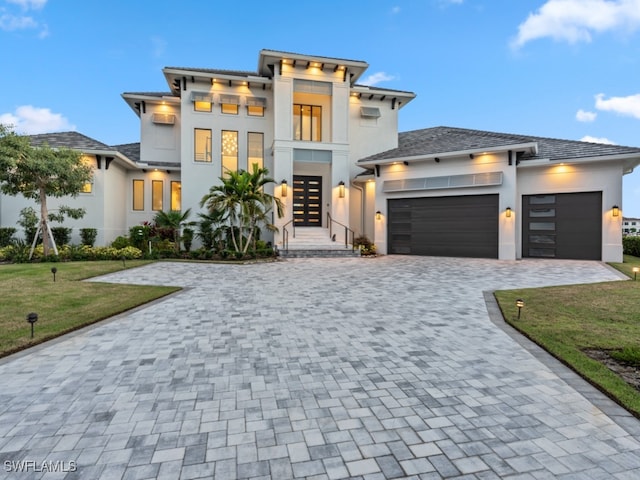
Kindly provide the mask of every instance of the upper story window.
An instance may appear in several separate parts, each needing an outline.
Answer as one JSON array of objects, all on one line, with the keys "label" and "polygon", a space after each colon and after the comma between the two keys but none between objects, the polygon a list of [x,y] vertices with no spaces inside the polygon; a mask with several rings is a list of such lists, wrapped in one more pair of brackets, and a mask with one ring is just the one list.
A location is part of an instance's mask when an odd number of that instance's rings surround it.
[{"label": "upper story window", "polygon": [[221,111],[224,114],[230,114],[237,115],[239,112],[240,97],[236,95],[230,95],[224,94],[226,95],[220,95]]},{"label": "upper story window", "polygon": [[196,128],[194,131],[194,160],[197,162],[212,162],[212,142],[211,138],[212,132],[210,129],[200,129]]},{"label": "upper story window", "polygon": [[222,167],[222,175],[227,175],[229,171],[238,171],[238,131],[227,131],[223,130],[221,133],[221,145]]},{"label": "upper story window", "polygon": [[308,105],[294,104],[293,109],[293,131],[294,140],[313,141],[318,142],[322,141],[322,107],[315,105]]},{"label": "upper story window", "polygon": [[266,98],[256,97],[248,97],[246,101],[247,109],[247,116],[264,116],[264,112],[266,107]]},{"label": "upper story window", "polygon": [[213,95],[207,92],[195,92],[191,92],[191,100],[194,104],[194,111],[203,112],[211,112],[213,103]]},{"label": "upper story window", "polygon": [[253,169],[253,165],[256,164],[258,168],[263,168],[264,164],[264,137],[263,133],[252,132],[248,132],[248,139],[247,137],[248,147],[247,170],[251,172]]}]

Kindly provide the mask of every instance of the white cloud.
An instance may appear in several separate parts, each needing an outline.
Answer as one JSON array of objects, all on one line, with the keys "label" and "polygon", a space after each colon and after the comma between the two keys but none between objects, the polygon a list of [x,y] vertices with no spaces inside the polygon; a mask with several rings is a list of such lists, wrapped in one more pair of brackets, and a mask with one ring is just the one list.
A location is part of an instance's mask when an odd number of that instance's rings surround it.
[{"label": "white cloud", "polygon": [[70,124],[68,120],[61,114],[51,112],[49,108],[38,108],[28,105],[18,107],[14,113],[8,113],[0,114],[0,124],[9,125],[13,126],[16,132],[20,134],[31,134],[48,133],[58,131],[63,131],[76,130],[75,125]]},{"label": "white cloud", "polygon": [[43,8],[47,2],[47,0],[5,0],[9,3],[14,4],[21,6],[24,10],[33,9],[38,10]]},{"label": "white cloud", "polygon": [[581,109],[576,113],[576,120],[580,122],[591,122],[595,121],[596,118],[598,113],[585,111]]},{"label": "white cloud", "polygon": [[371,86],[375,85],[381,82],[395,80],[393,79],[397,78],[384,72],[377,72],[367,77],[360,82],[361,84]]},{"label": "white cloud", "polygon": [[617,113],[626,116],[631,116],[640,120],[640,94],[637,94],[625,97],[612,97],[608,99],[604,99],[604,94],[597,94],[595,97],[596,101],[595,106],[598,110],[609,111]]},{"label": "white cloud", "polygon": [[400,13],[401,9],[399,6],[395,6],[391,8],[391,13],[395,15],[396,14]]},{"label": "white cloud", "polygon": [[640,0],[549,0],[535,13],[531,13],[525,21],[519,25],[517,37],[512,41],[512,48],[518,48],[532,40],[548,37],[558,41],[566,41],[572,44],[580,42],[591,42],[592,34],[608,31],[617,31],[621,29],[634,30],[640,28]]},{"label": "white cloud", "polygon": [[589,136],[588,135],[581,138],[581,141],[594,143],[598,143],[612,145],[616,145],[616,143],[606,138]]},{"label": "white cloud", "polygon": [[0,17],[0,30],[11,31],[33,28],[37,28],[38,24],[32,17],[26,16],[17,16],[9,14],[2,14]]}]

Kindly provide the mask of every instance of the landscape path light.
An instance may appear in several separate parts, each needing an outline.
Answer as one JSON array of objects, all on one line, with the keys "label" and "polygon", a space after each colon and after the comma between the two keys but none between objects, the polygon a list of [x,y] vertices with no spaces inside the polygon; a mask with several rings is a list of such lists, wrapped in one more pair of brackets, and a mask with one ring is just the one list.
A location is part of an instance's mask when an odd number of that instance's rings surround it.
[{"label": "landscape path light", "polygon": [[27,315],[27,320],[31,325],[31,337],[33,340],[34,336],[34,325],[36,321],[37,323],[38,318],[38,314],[34,312],[32,312]]},{"label": "landscape path light", "polygon": [[523,306],[524,308],[524,300],[522,299],[517,299],[516,301],[516,305],[518,309],[518,314],[517,319],[519,320],[521,316],[521,310]]},{"label": "landscape path light", "polygon": [[51,270],[52,275],[53,273],[53,279],[54,283],[56,281],[56,277],[57,269],[56,267],[52,267]]},{"label": "landscape path light", "polygon": [[640,267],[633,267],[632,272],[633,270],[634,276],[634,281],[638,280],[637,279],[637,275],[640,270]]}]

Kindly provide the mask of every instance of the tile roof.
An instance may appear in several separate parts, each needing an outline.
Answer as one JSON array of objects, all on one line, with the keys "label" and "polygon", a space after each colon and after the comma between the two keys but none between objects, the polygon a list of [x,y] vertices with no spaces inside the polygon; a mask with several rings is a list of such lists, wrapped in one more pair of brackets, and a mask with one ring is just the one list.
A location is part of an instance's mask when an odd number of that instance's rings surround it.
[{"label": "tile roof", "polygon": [[136,163],[140,161],[140,143],[135,143],[123,144],[111,146],[112,149],[117,151],[121,153],[127,157],[127,158]]},{"label": "tile roof", "polygon": [[363,162],[442,154],[461,151],[489,149],[511,145],[536,142],[538,146],[538,154],[525,154],[520,160],[546,159],[553,160],[573,159],[624,154],[635,154],[640,155],[640,147],[630,147],[578,141],[484,131],[442,126],[398,133],[398,147],[360,160]]},{"label": "tile roof", "polygon": [[51,147],[65,147],[78,150],[112,150],[112,148],[105,144],[87,136],[73,131],[61,132],[41,134],[31,135],[28,136],[32,145],[37,146],[47,144]]},{"label": "tile roof", "polygon": [[187,71],[192,72],[197,72],[211,74],[216,74],[234,76],[239,76],[243,77],[254,76],[258,77],[261,75],[255,71],[228,70],[222,69],[199,68],[183,67],[173,67],[169,66],[164,69]]},{"label": "tile roof", "polygon": [[139,96],[158,97],[160,98],[165,97],[176,97],[176,95],[172,92],[125,92],[121,95],[135,95]]}]

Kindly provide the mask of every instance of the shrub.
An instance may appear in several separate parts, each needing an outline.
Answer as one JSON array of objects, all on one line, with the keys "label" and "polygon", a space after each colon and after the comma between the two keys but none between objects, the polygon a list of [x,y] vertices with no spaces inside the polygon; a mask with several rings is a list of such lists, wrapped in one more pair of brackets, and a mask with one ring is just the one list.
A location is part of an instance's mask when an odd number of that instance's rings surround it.
[{"label": "shrub", "polygon": [[194,236],[194,230],[190,228],[185,228],[183,231],[182,241],[185,249],[188,252],[190,252]]},{"label": "shrub", "polygon": [[82,244],[88,246],[93,247],[97,236],[97,229],[93,228],[81,228],[80,233]]},{"label": "shrub", "polygon": [[376,248],[374,244],[365,236],[359,236],[354,239],[354,246],[360,249],[361,255],[374,255],[376,252]]},{"label": "shrub", "polygon": [[[39,221],[39,218],[35,210],[31,207],[25,207],[20,211],[19,218],[17,224],[23,228],[25,237],[24,240],[29,244],[31,244],[36,234]],[[39,237],[41,240],[41,233]]]},{"label": "shrub", "polygon": [[623,253],[629,255],[640,257],[640,236],[625,236],[622,241],[623,245]]},{"label": "shrub", "polygon": [[15,240],[14,235],[18,229],[11,227],[2,227],[0,230],[0,247],[4,247],[13,244]]},{"label": "shrub", "polygon": [[70,239],[72,231],[72,228],[63,227],[52,227],[51,230],[53,236],[56,244],[56,246],[60,246],[65,245],[70,243]]},{"label": "shrub", "polygon": [[111,247],[118,249],[124,248],[130,246],[130,242],[128,238],[123,236],[119,236],[111,243]]}]

